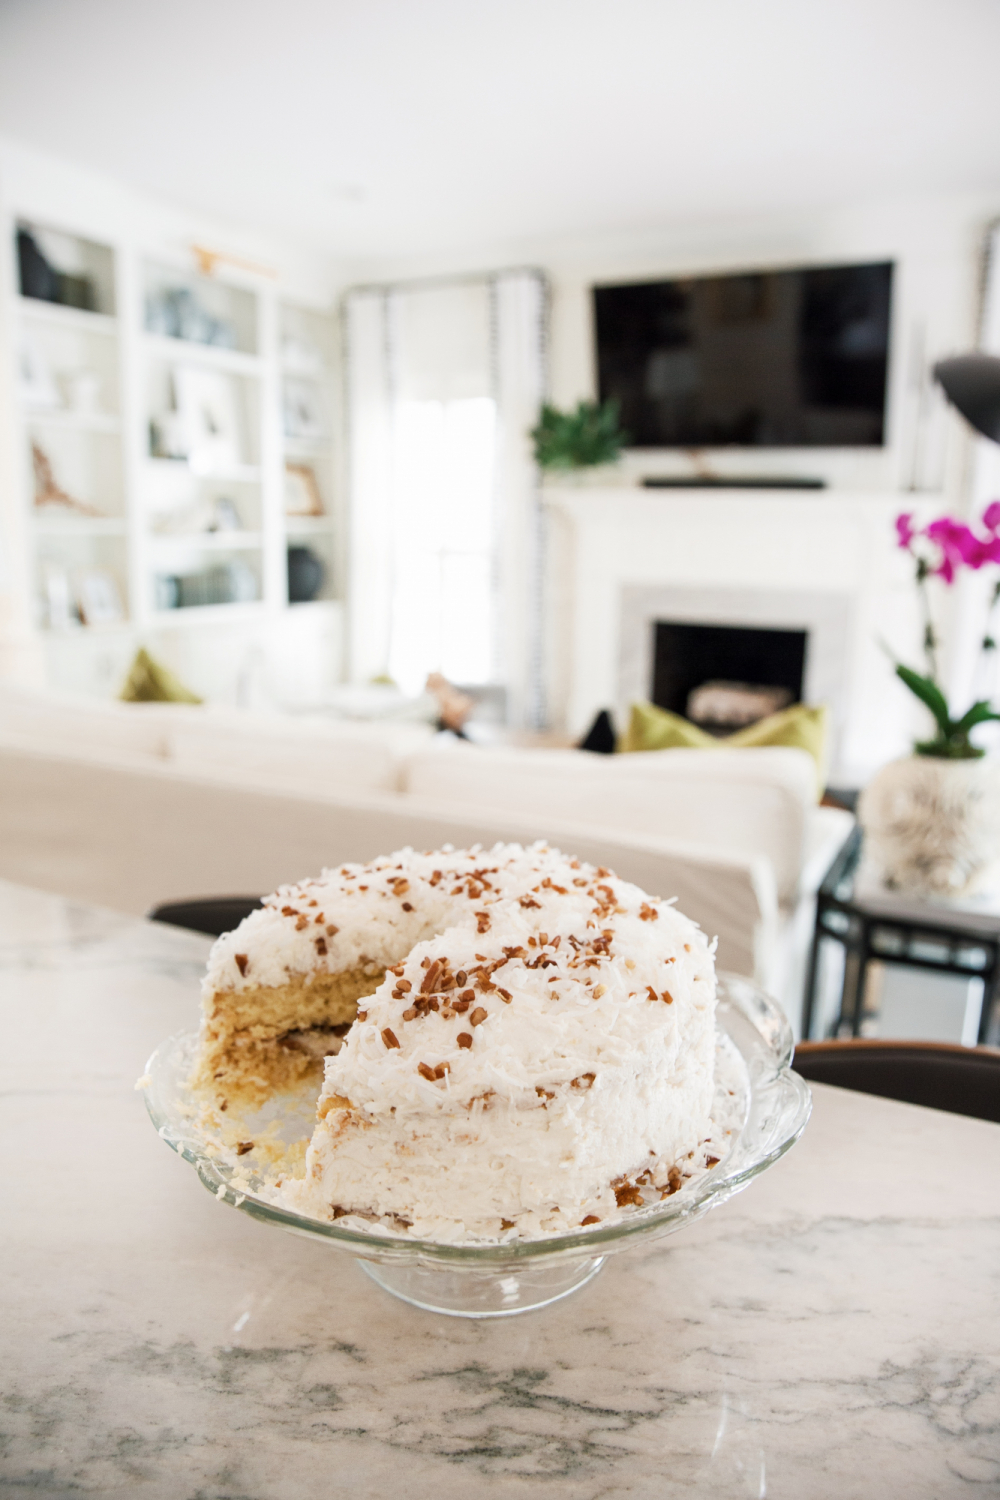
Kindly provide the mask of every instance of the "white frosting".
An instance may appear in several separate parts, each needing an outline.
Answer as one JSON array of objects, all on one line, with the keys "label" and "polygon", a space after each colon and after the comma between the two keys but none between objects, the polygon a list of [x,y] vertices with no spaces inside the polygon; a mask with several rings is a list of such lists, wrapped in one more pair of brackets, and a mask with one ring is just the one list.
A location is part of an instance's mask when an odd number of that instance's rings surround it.
[{"label": "white frosting", "polygon": [[[319,1123],[308,1151],[306,1178],[284,1183],[281,1195],[294,1208],[320,1218],[366,1213],[421,1237],[449,1240],[535,1235],[617,1216],[637,1177],[648,1195],[675,1188],[679,1173],[704,1165],[712,1130],[715,983],[712,955],[702,932],[678,912],[616,877],[546,848],[509,845],[487,851],[405,852],[285,889],[213,949],[207,989],[283,983],[289,975],[407,957],[363,1005],[342,1050],[327,1060]],[[315,933],[334,926],[325,955],[317,954]]]}]

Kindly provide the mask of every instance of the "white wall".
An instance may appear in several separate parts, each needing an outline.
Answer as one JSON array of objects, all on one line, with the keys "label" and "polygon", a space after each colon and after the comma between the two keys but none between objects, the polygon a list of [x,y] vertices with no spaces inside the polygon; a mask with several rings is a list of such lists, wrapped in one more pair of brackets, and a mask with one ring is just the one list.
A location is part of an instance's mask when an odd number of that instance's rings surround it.
[{"label": "white wall", "polygon": [[[896,262],[887,445],[883,450],[718,450],[709,456],[720,474],[810,474],[825,478],[831,486],[869,492],[914,487],[961,499],[967,460],[966,431],[935,390],[920,391],[921,376],[935,359],[970,346],[976,335],[979,269],[986,224],[1000,213],[1000,187],[994,195],[885,199],[841,208],[706,219],[611,236],[497,244],[465,258],[399,259],[350,267],[361,279],[374,280],[511,264],[538,264],[547,270],[553,287],[549,356],[551,398],[562,407],[596,394],[590,292],[594,284],[746,269],[887,259]],[[622,476],[626,482],[641,474],[694,472],[681,454],[644,452],[626,457]]]}]

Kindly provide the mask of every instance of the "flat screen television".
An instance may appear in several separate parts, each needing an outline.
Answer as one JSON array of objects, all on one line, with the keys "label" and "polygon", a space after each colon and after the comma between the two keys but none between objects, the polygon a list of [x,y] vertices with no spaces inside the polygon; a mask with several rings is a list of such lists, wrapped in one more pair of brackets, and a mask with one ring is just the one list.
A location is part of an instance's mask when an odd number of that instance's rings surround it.
[{"label": "flat screen television", "polygon": [[873,263],[689,278],[593,288],[599,395],[619,401],[621,423],[633,448],[706,447],[854,447],[883,445],[893,264]]}]

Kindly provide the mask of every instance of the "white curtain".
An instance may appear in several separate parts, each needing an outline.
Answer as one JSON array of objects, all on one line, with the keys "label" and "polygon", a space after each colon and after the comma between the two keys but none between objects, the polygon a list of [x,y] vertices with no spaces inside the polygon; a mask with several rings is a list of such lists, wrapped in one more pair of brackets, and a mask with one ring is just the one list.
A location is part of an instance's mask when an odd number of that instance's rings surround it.
[{"label": "white curtain", "polygon": [[541,543],[540,509],[528,435],[542,398],[545,283],[536,272],[514,272],[456,282],[357,290],[347,295],[346,318],[351,490],[351,667],[356,681],[387,672],[408,691],[418,691],[430,670],[463,684],[502,683],[507,689],[510,722],[539,725],[544,717],[540,675]]}]

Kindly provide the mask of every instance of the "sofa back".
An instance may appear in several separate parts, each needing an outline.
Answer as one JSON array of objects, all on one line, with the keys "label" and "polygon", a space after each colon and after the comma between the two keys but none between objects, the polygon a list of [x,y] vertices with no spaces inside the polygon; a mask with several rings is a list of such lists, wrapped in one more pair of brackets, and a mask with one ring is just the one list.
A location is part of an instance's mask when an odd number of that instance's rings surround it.
[{"label": "sofa back", "polygon": [[701,848],[766,858],[774,870],[780,902],[789,905],[795,902],[802,865],[807,817],[815,804],[815,767],[806,752],[790,748],[728,749],[681,749],[602,756],[574,750],[487,749],[454,741],[437,741],[408,760],[406,786],[411,795],[533,819],[543,836],[552,821],[578,821],[627,833],[698,843]]},{"label": "sofa back", "polygon": [[407,757],[428,742],[433,732],[428,724],[399,722],[368,724],[311,716],[253,713],[233,708],[166,703],[126,703],[17,688],[0,683],[0,736],[45,750],[109,760],[167,761],[195,774],[253,784],[326,793],[399,790]]},{"label": "sofa back", "polygon": [[[35,749],[0,739],[0,877],[141,915],[160,902],[203,896],[262,894],[345,860],[366,860],[407,845],[419,848],[536,840],[542,830],[534,816],[503,815],[395,794],[317,795],[194,775],[165,760],[127,763]],[[719,963],[736,972],[765,978],[764,964],[776,931],[777,905],[771,872],[765,860],[721,854],[674,842],[548,819],[545,832],[553,843],[597,864],[603,864],[655,894],[671,898],[712,937],[719,936]]]}]

